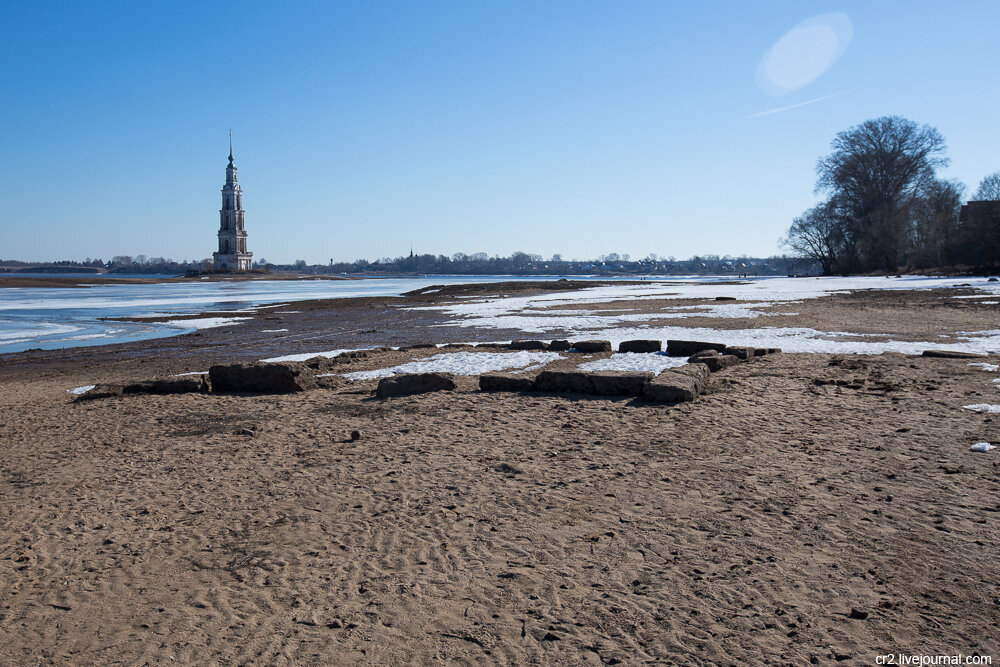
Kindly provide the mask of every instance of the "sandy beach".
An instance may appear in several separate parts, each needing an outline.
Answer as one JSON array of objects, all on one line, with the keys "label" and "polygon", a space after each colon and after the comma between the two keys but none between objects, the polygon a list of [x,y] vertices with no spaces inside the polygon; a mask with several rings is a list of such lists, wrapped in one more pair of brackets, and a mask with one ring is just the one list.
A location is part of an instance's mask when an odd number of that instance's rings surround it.
[{"label": "sandy beach", "polygon": [[[459,377],[457,390],[386,399],[372,396],[377,380],[334,379],[327,387],[290,395],[136,395],[77,402],[68,388],[205,371],[213,365],[328,350],[556,337],[499,328],[449,326],[445,306],[476,298],[551,294],[552,284],[449,287],[404,297],[316,301],[257,311],[247,323],[142,343],[0,356],[0,664],[675,664],[679,665],[812,664],[868,665],[889,653],[1000,656],[1000,451],[971,452],[972,443],[1000,441],[996,415],[964,409],[964,405],[1000,403],[995,373],[969,363],[998,364],[996,355],[973,360],[901,354],[781,353],[713,373],[707,393],[692,403],[656,406],[637,399],[479,391],[476,376]],[[998,308],[959,286],[929,290],[863,291],[762,307],[768,327],[799,327],[899,341],[951,340],[996,328]],[[476,351],[460,346],[377,350],[337,364],[336,374],[376,370],[441,354]],[[553,306],[608,315],[662,312],[666,302],[652,299]],[[722,315],[671,320],[671,326],[732,329],[761,323]],[[574,352],[546,367],[573,369],[584,357]],[[709,300],[671,301],[668,306],[717,307]]]}]

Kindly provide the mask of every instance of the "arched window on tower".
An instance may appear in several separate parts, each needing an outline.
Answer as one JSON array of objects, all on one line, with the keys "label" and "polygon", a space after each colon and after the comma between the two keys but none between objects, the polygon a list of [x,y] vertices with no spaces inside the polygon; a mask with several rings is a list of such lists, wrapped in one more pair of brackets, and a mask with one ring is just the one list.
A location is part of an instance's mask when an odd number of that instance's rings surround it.
[{"label": "arched window on tower", "polygon": [[230,201],[229,197],[225,197],[224,200],[224,209],[229,209],[230,207]]},{"label": "arched window on tower", "polygon": [[242,208],[241,199],[241,195],[238,194],[236,197],[236,206],[237,210]]}]

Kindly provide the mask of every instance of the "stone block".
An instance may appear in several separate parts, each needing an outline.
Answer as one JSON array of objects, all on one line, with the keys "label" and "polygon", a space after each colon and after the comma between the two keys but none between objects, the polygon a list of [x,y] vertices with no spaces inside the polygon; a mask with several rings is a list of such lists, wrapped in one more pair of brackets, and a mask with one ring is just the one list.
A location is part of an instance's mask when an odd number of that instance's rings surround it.
[{"label": "stone block", "polygon": [[124,385],[116,383],[103,383],[98,385],[84,393],[76,396],[76,401],[86,401],[105,398],[122,396],[124,389]]},{"label": "stone block", "polygon": [[619,346],[619,352],[624,353],[632,352],[633,353],[647,353],[660,352],[662,348],[662,341],[656,340],[632,340],[628,341],[623,341]]},{"label": "stone block", "polygon": [[542,371],[535,377],[535,391],[542,392],[565,393],[575,393],[594,394],[593,382],[589,373],[581,371]]},{"label": "stone block", "polygon": [[185,393],[208,392],[208,385],[202,379],[188,376],[184,377],[157,379],[128,384],[123,389],[123,394],[156,394],[161,395]]},{"label": "stone block", "polygon": [[704,350],[713,350],[721,352],[726,348],[726,344],[697,341],[674,340],[667,340],[667,352],[669,356],[683,356],[687,357]]},{"label": "stone block", "polygon": [[381,398],[409,395],[455,389],[456,385],[453,375],[448,373],[420,373],[394,376],[380,380],[376,390],[376,397]]},{"label": "stone block", "polygon": [[984,354],[958,351],[936,350],[924,350],[920,356],[934,358],[953,358],[964,359],[983,358],[987,356]]},{"label": "stone block", "polygon": [[508,347],[512,350],[544,350],[548,349],[549,345],[543,341],[533,340],[512,341]]},{"label": "stone block", "polygon": [[751,347],[735,346],[727,346],[725,349],[725,354],[735,356],[744,361],[753,359],[756,355],[755,349]]},{"label": "stone block", "polygon": [[215,365],[210,368],[209,375],[213,392],[225,393],[269,394],[276,393],[294,393],[316,388],[318,385],[313,371],[301,363],[293,362],[279,363],[247,363],[224,365]]},{"label": "stone block", "polygon": [[703,385],[699,384],[698,378],[687,373],[675,372],[668,370],[646,383],[643,388],[642,396],[646,401],[661,403],[676,403],[694,400],[701,393]]},{"label": "stone block", "polygon": [[708,369],[713,373],[729,367],[738,363],[739,359],[733,355],[721,355],[719,356],[699,358],[693,363],[699,363],[707,366]]},{"label": "stone block", "polygon": [[654,377],[654,373],[648,372],[597,371],[590,373],[594,394],[602,396],[638,396],[642,394],[643,386]]},{"label": "stone block", "polygon": [[530,376],[505,374],[482,374],[479,379],[480,391],[526,392],[534,391],[535,383],[534,377]]},{"label": "stone block", "polygon": [[588,340],[586,341],[578,341],[573,343],[573,347],[577,352],[586,353],[591,353],[612,352],[612,347],[610,341],[604,340]]}]

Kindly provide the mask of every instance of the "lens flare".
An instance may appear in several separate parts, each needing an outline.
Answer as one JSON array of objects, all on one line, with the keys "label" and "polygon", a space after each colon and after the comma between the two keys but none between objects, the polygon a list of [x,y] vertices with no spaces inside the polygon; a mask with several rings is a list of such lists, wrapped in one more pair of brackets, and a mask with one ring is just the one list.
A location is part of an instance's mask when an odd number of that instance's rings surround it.
[{"label": "lens flare", "polygon": [[789,94],[814,81],[831,68],[844,52],[853,35],[853,29],[847,16],[842,13],[831,13],[810,18],[797,25],[783,36],[765,53],[758,66],[756,78],[758,86],[766,93],[776,96]]}]

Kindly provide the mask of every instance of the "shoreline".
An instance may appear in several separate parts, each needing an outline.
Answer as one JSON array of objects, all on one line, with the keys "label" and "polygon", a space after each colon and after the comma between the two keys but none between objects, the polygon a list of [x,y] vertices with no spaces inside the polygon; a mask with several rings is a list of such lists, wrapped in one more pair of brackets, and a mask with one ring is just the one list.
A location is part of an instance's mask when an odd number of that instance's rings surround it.
[{"label": "shoreline", "polygon": [[[471,300],[492,300],[508,296],[525,297],[604,286],[649,285],[638,281],[562,281],[515,281],[428,286],[396,296],[349,297],[268,303],[241,312],[208,310],[196,313],[139,318],[106,318],[110,321],[149,323],[217,318],[246,318],[235,324],[139,341],[46,350],[36,349],[0,354],[0,381],[10,368],[24,372],[31,368],[70,369],[77,364],[115,367],[136,362],[169,368],[182,363],[205,363],[222,353],[226,359],[248,361],[323,350],[479,342],[533,338],[566,338],[569,332],[525,333],[516,328],[456,326],[443,307]],[[946,340],[940,336],[993,328],[998,308],[980,304],[981,299],[952,299],[968,294],[968,287],[892,291],[868,290],[810,298],[789,307],[781,303],[764,305],[760,309],[768,315],[759,326],[794,329],[809,324],[823,330],[840,332],[846,341],[868,336],[887,336],[900,341],[925,341],[928,349]],[[584,312],[604,314],[648,312],[654,314],[661,308],[706,308],[720,302],[709,296],[694,300],[646,300],[583,304]],[[759,320],[693,316],[668,322],[682,329],[714,329],[719,337]],[[582,306],[553,306],[551,313]],[[713,288],[727,283],[710,283]]]}]

